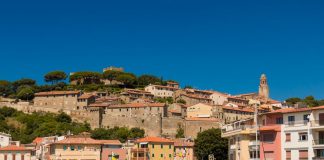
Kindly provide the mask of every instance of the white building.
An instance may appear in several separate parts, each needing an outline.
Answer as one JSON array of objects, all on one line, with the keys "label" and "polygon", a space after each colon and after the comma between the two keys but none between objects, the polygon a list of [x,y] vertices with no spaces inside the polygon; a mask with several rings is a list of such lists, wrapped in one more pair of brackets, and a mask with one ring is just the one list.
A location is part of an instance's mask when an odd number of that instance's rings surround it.
[{"label": "white building", "polygon": [[213,91],[213,95],[212,93],[209,98],[212,100],[212,104],[215,105],[223,105],[226,101],[227,103],[227,99],[228,95],[224,94],[219,92]]},{"label": "white building", "polygon": [[172,87],[168,86],[156,85],[150,85],[152,84],[149,85],[145,87],[145,91],[149,92],[155,96],[156,97],[163,97],[161,98],[169,97],[173,97],[175,91],[179,89],[179,88]]},{"label": "white building", "polygon": [[11,139],[11,135],[4,133],[0,132],[0,148],[4,147],[9,146]]},{"label": "white building", "polygon": [[283,120],[284,124],[282,126],[281,138],[282,152],[282,159],[299,160],[305,160],[324,159],[324,106],[320,107],[308,108],[303,108],[297,109],[294,113],[294,111],[283,114]]}]

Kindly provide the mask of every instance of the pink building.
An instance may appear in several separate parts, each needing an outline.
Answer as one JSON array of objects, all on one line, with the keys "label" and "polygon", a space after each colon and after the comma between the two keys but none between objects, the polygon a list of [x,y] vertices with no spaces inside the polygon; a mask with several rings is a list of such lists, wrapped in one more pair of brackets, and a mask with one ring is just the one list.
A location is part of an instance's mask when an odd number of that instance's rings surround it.
[{"label": "pink building", "polygon": [[281,125],[283,122],[283,117],[282,113],[278,112],[272,112],[261,116],[259,123],[261,122],[259,130],[260,134],[260,159],[263,160],[277,160],[281,159]]},{"label": "pink building", "polygon": [[124,149],[122,149],[122,143],[118,140],[100,140],[102,143],[102,148],[101,155],[102,153],[101,160],[112,160],[113,158],[113,157],[119,160],[124,160],[126,159],[126,155],[127,151]]}]

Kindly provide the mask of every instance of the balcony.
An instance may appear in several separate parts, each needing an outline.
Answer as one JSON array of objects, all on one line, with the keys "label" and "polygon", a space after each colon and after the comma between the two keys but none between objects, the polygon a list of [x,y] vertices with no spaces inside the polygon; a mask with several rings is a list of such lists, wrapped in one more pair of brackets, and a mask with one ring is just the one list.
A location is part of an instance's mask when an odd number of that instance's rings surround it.
[{"label": "balcony", "polygon": [[324,139],[316,139],[318,140],[313,140],[313,148],[324,148]]},{"label": "balcony", "polygon": [[311,128],[314,129],[324,129],[324,120],[313,120],[315,121],[311,121]]},{"label": "balcony", "polygon": [[241,133],[241,131],[243,131],[245,135],[246,134],[247,134],[251,132],[251,130],[253,130],[257,127],[254,125],[249,125],[233,124],[229,124],[231,125],[227,125],[223,127],[222,132],[222,137],[227,137],[235,135],[239,133]]},{"label": "balcony", "polygon": [[260,141],[250,141],[249,144],[249,146],[253,146],[260,145]]}]

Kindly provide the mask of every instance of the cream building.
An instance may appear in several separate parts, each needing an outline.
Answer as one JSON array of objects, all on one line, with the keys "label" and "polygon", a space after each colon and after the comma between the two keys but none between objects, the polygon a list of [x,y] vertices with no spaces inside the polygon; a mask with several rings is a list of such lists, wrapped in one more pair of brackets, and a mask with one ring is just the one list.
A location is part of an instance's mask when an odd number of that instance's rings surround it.
[{"label": "cream building", "polygon": [[78,97],[82,94],[81,93],[80,91],[52,91],[48,92],[41,92],[35,93],[34,104],[35,107],[39,106],[47,108],[51,108],[61,110],[59,109],[66,110],[64,109],[71,110],[75,110],[77,106],[78,101]]},{"label": "cream building", "polygon": [[69,137],[63,140],[59,141],[58,141],[52,144],[51,143],[50,152],[50,160],[101,160],[101,148],[102,142],[99,140],[95,140],[91,138],[87,137]]},{"label": "cream building", "polygon": [[209,105],[201,103],[194,105],[187,108],[187,117],[211,117],[213,113],[213,107]]},{"label": "cream building", "polygon": [[36,160],[35,156],[32,156],[32,150],[30,149],[28,149],[22,146],[11,145],[9,146],[5,146],[7,147],[0,148],[0,159],[3,160]]},{"label": "cream building", "polygon": [[8,146],[10,143],[11,139],[11,135],[4,133],[0,132],[0,148],[3,147]]},{"label": "cream building", "polygon": [[179,89],[179,88],[172,87],[168,86],[156,85],[149,84],[151,85],[149,85],[145,87],[145,91],[149,92],[155,96],[156,97],[163,97],[161,98],[168,97],[173,97],[175,91]]}]

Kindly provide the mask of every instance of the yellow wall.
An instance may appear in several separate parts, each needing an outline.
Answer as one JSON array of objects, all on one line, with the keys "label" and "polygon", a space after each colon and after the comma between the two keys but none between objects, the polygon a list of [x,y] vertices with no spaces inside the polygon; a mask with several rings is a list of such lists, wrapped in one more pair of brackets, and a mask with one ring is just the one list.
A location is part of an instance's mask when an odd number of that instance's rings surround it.
[{"label": "yellow wall", "polygon": [[200,104],[197,104],[187,108],[187,117],[199,117],[208,115],[210,117],[212,114],[212,106],[207,105],[199,103]]},{"label": "yellow wall", "polygon": [[[166,143],[150,142],[152,143],[148,143],[148,147],[150,154],[150,158],[153,160],[173,160],[174,154],[174,147],[173,143]],[[161,158],[161,153],[164,156],[162,157]],[[138,147],[138,145],[135,146]],[[162,149],[161,147],[162,144]],[[154,158],[153,156],[154,153]],[[153,146],[154,144],[154,148]]]}]

